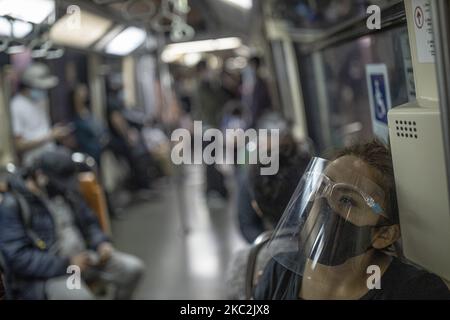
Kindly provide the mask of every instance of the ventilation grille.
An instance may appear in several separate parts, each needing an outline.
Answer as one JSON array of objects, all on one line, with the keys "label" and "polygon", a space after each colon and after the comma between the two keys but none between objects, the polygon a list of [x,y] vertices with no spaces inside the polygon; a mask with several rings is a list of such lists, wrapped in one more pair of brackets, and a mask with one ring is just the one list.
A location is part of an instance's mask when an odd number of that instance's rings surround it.
[{"label": "ventilation grille", "polygon": [[414,139],[418,139],[418,132],[417,128],[416,121],[402,120],[397,120],[395,121],[396,133],[397,137],[404,138]]}]

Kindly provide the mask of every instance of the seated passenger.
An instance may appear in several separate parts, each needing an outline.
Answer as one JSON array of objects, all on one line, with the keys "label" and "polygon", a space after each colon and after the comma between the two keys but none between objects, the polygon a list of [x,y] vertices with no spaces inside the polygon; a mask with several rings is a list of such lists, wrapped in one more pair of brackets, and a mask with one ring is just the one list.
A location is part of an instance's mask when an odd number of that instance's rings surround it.
[{"label": "seated passenger", "polygon": [[[301,146],[294,141],[291,135],[284,137],[279,147],[279,171],[274,175],[260,175],[261,164],[254,165],[250,166],[248,177],[251,199],[251,205],[255,211],[262,219],[266,232],[271,232],[277,224],[282,215],[285,208],[294,192],[298,181],[304,172],[311,158],[309,154],[302,150]],[[256,250],[256,245],[244,249],[236,253],[230,266],[227,282],[227,295],[229,299],[245,300],[251,298],[251,292],[262,272],[264,267],[271,258],[266,249],[267,243],[262,243]],[[247,287],[247,280],[250,281],[251,287]],[[248,280],[247,277],[252,277],[252,280]]]},{"label": "seated passenger", "polygon": [[388,251],[400,237],[400,230],[391,156],[389,150],[379,142],[374,141],[345,149],[337,154],[333,161],[314,158],[301,180],[289,205],[268,245],[268,249],[273,258],[267,266],[255,292],[255,299],[394,299],[450,299],[450,293],[445,283],[437,276],[406,263]]},{"label": "seated passenger", "polygon": [[22,163],[28,165],[32,162],[35,157],[49,150],[54,150],[56,142],[62,142],[71,132],[71,127],[61,124],[51,125],[48,104],[49,106],[48,91],[53,88],[58,84],[58,78],[51,74],[49,67],[42,63],[31,63],[21,75],[18,91],[11,100],[11,121],[14,137],[15,148]]},{"label": "seated passenger", "polygon": [[[250,188],[250,182],[248,181],[249,175],[248,173],[249,167],[248,163],[243,165],[237,165],[235,168],[235,174],[238,182],[237,201],[238,224],[241,234],[248,243],[253,243],[266,229],[260,215],[256,212],[251,203],[252,197],[249,192]],[[257,129],[263,129],[268,130],[275,129],[279,130],[280,141],[292,141],[292,123],[286,119],[278,112],[273,112],[271,113],[267,113],[257,122]],[[308,143],[303,143],[301,148],[310,149],[306,147]],[[265,145],[264,141],[259,140],[260,147]],[[239,150],[243,146],[237,146]],[[307,153],[311,153],[308,149]]]},{"label": "seated passenger", "polygon": [[[115,250],[110,241],[101,230],[95,215],[87,206],[75,188],[76,182],[75,167],[70,155],[63,150],[58,150],[41,155],[29,170],[24,181],[18,178],[10,180],[8,193],[4,194],[0,209],[0,250],[5,262],[6,285],[12,293],[12,299],[93,299],[93,294],[85,283],[105,283],[114,288],[114,299],[127,299],[131,297],[143,271],[143,264],[138,258]],[[67,285],[68,277],[74,273],[67,268],[72,265],[77,265],[81,271],[81,288],[70,290]]]},{"label": "seated passenger", "polygon": [[106,118],[110,135],[108,147],[118,159],[124,160],[129,170],[129,175],[127,185],[130,191],[136,191],[144,189],[151,189],[155,170],[155,160],[146,148],[140,129],[132,125],[125,115],[126,113],[125,103],[123,99],[123,89],[122,84],[112,81],[107,82],[109,93],[107,97],[106,114]]}]

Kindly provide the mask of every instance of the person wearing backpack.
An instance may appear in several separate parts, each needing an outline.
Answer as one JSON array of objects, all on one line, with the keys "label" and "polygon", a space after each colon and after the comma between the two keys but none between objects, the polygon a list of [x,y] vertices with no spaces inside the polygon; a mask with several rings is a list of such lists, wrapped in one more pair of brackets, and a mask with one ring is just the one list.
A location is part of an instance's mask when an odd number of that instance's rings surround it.
[{"label": "person wearing backpack", "polygon": [[[94,299],[93,293],[85,283],[100,282],[113,285],[115,299],[130,299],[143,271],[143,264],[138,258],[115,250],[107,236],[103,233],[94,214],[87,206],[76,188],[76,167],[71,159],[71,155],[63,150],[56,150],[40,156],[24,175],[24,180],[17,176],[8,178],[8,191],[2,195],[3,199],[0,205],[0,252],[4,262],[5,284],[9,292],[9,298],[20,299]],[[74,271],[79,269],[81,278],[77,283]]]}]

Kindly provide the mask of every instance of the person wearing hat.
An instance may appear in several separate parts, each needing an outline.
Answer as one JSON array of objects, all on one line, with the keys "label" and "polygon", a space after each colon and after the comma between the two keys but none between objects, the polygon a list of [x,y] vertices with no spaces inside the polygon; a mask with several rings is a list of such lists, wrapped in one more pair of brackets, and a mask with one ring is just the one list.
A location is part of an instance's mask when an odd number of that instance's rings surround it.
[{"label": "person wearing hat", "polygon": [[50,73],[49,67],[42,63],[32,63],[22,74],[17,94],[11,99],[11,117],[16,149],[24,165],[30,164],[35,157],[42,153],[55,147],[54,142],[66,137],[70,132],[70,127],[57,124],[51,127],[48,110],[47,95],[48,90],[55,87],[58,83],[58,78]]},{"label": "person wearing hat", "polygon": [[[113,289],[111,298],[122,300],[131,298],[140,280],[144,270],[144,264],[139,258],[115,249],[107,235],[103,232],[95,215],[88,207],[77,188],[77,164],[73,161],[69,150],[59,148],[42,154],[23,172],[23,178],[16,177],[8,180],[9,190],[4,195],[4,201],[0,205],[0,255],[4,260],[6,287],[11,289],[10,299],[47,300],[90,300],[96,298],[92,290],[92,284],[103,284]],[[78,269],[78,275],[73,272]]]}]

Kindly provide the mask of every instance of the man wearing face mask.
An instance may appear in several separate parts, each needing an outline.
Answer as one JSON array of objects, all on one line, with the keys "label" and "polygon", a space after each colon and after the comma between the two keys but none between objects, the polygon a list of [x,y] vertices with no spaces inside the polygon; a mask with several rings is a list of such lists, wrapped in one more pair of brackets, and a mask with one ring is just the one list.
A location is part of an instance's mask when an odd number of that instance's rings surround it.
[{"label": "man wearing face mask", "polygon": [[51,128],[48,110],[48,90],[55,87],[58,83],[57,77],[50,74],[49,68],[44,63],[33,63],[22,73],[17,94],[11,99],[11,110],[12,126],[15,139],[16,149],[23,164],[27,165],[31,163],[35,157],[44,152],[54,148],[54,142],[66,137],[72,131],[69,127],[57,124]]},{"label": "man wearing face mask", "polygon": [[410,264],[393,250],[400,237],[400,232],[391,156],[388,149],[379,142],[376,141],[344,149],[331,161],[314,157],[300,182],[268,246],[272,259],[267,266],[253,297],[257,299],[321,300],[330,299],[392,300],[415,299],[450,299],[450,293],[444,281],[437,276]]},{"label": "man wearing face mask", "polygon": [[[89,209],[77,189],[76,166],[71,159],[71,154],[59,148],[39,156],[25,174],[25,180],[16,178],[9,180],[9,190],[0,206],[0,249],[6,268],[7,287],[11,289],[14,299],[26,299],[89,300],[95,298],[87,284],[94,283],[107,284],[114,289],[114,299],[130,299],[143,273],[143,264],[137,257],[115,250],[110,240],[102,231],[94,213]],[[71,290],[68,284],[73,271],[68,271],[69,266],[77,266],[81,273],[80,287]]]}]

